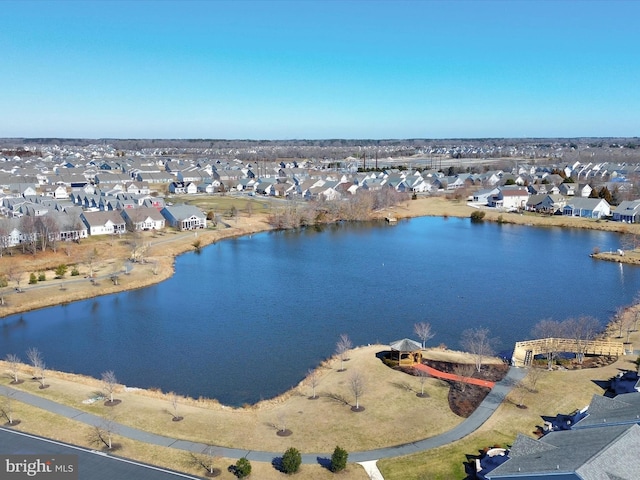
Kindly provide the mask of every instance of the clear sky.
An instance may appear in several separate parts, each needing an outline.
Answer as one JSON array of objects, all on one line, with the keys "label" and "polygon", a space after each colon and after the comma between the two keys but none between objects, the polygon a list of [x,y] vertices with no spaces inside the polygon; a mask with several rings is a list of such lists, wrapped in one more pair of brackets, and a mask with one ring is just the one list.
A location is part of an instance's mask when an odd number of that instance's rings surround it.
[{"label": "clear sky", "polygon": [[349,0],[241,1],[4,1],[0,2],[0,137],[309,139],[332,138],[434,138],[640,136],[640,1],[508,1]]}]

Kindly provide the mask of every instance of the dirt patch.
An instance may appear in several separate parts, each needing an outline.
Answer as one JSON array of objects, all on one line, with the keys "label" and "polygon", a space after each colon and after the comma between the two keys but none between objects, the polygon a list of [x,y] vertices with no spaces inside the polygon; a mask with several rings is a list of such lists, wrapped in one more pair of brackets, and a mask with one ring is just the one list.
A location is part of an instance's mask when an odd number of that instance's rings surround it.
[{"label": "dirt patch", "polygon": [[[453,413],[464,418],[468,417],[474,412],[491,390],[488,388],[460,382],[444,380],[450,385],[448,397],[449,406]],[[470,377],[495,382],[502,380],[507,373],[509,368],[507,364],[501,364],[494,363],[483,365],[481,372],[474,371]],[[464,364],[431,360],[427,359],[423,363],[434,368],[447,373],[457,374],[460,366]]]}]

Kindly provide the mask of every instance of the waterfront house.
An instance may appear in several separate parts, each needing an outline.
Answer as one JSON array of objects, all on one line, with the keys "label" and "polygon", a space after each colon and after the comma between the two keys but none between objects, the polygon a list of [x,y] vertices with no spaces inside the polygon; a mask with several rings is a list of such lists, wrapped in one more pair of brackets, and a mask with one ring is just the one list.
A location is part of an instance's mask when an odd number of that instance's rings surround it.
[{"label": "waterfront house", "polygon": [[640,220],[640,200],[635,200],[631,201],[623,201],[617,206],[613,212],[613,220],[622,222],[627,223],[638,223]]},{"label": "waterfront house", "polygon": [[165,206],[160,212],[169,224],[171,226],[180,230],[189,230],[206,228],[207,224],[206,215],[196,207],[191,205],[181,204],[183,205]]},{"label": "waterfront house", "polygon": [[154,207],[140,207],[138,208],[122,210],[121,215],[130,229],[135,231],[156,230],[164,229],[166,220],[164,216]]},{"label": "waterfront house", "polygon": [[576,197],[567,201],[567,203],[563,209],[563,215],[577,217],[598,219],[603,217],[607,217],[611,215],[610,205],[606,200],[598,198],[588,198]]},{"label": "waterfront house", "polygon": [[126,223],[119,213],[116,211],[98,211],[96,212],[84,212],[79,216],[83,222],[87,227],[90,235],[120,234],[126,232]]}]

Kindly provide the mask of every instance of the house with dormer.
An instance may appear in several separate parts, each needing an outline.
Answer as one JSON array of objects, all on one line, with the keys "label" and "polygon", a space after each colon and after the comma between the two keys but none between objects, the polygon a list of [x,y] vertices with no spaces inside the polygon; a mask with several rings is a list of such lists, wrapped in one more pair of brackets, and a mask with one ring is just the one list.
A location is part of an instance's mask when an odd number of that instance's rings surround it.
[{"label": "house with dormer", "polygon": [[625,223],[636,223],[640,222],[640,200],[635,200],[631,201],[624,201],[619,204],[612,212],[613,216],[613,220]]}]

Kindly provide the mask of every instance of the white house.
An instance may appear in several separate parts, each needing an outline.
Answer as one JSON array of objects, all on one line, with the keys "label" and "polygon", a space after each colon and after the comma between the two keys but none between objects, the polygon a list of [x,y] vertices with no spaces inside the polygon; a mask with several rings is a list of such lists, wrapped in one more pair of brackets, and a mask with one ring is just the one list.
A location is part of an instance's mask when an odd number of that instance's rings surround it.
[{"label": "white house", "polygon": [[611,214],[610,206],[606,200],[598,198],[589,198],[575,197],[572,199],[567,201],[567,203],[563,209],[563,215],[587,218],[594,218],[598,219],[606,216],[610,216]]}]

